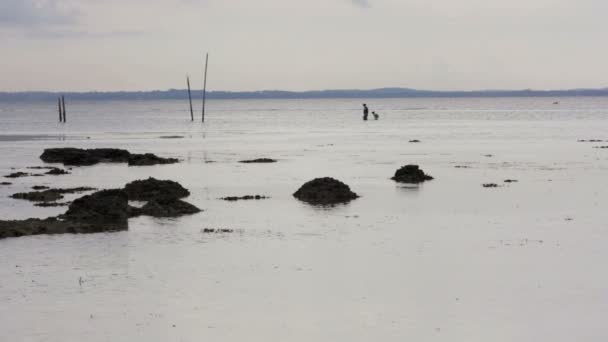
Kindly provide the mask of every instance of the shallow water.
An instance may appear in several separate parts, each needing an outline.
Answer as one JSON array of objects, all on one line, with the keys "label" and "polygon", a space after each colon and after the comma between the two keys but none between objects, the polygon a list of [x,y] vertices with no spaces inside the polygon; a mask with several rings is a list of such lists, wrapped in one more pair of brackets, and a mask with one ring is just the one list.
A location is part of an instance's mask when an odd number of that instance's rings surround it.
[{"label": "shallow water", "polygon": [[[483,99],[398,99],[366,101],[382,115],[379,121],[361,122],[360,100],[302,100],[210,101],[206,125],[190,122],[186,103],[178,101],[68,102],[68,124],[59,125],[53,103],[0,103],[0,171],[3,175],[28,166],[43,165],[38,157],[46,147],[115,147],[184,159],[182,164],[132,168],[119,164],[74,168],[69,176],[19,178],[10,186],[0,186],[0,218],[9,219],[59,215],[66,208],[41,208],[7,197],[35,185],[119,187],[132,180],[148,177],[177,180],[193,193],[187,200],[205,210],[202,214],[176,219],[132,218],[129,231],[109,234],[40,236],[0,240],[0,341],[340,341],[487,341],[605,341],[608,336],[604,321],[608,311],[608,280],[602,262],[608,255],[608,214],[603,206],[608,198],[608,151],[592,148],[606,143],[582,143],[579,139],[608,139],[608,98],[487,98]],[[318,176],[333,176],[347,183],[362,198],[334,208],[316,208],[299,202],[290,195],[303,183]],[[398,167],[414,162],[437,179],[419,186],[400,186],[389,179]],[[261,201],[224,202],[219,197],[258,194],[272,197]],[[239,164],[239,160],[261,157],[278,158],[277,164]],[[233,228],[234,234],[202,234],[203,228]],[[494,189],[482,188],[483,182],[505,185]],[[504,184],[504,179],[518,179],[518,183]]]}]

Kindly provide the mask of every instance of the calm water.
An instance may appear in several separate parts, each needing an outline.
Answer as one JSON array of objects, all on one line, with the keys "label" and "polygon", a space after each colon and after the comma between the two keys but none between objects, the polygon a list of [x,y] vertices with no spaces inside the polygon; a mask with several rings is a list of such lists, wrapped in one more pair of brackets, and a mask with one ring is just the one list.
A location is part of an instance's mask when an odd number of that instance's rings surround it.
[{"label": "calm water", "polygon": [[[210,101],[206,125],[190,122],[185,101],[68,102],[68,124],[58,124],[55,103],[0,103],[0,174],[42,164],[38,157],[46,147],[115,147],[184,159],[179,165],[133,168],[121,164],[75,168],[69,176],[20,178],[0,188],[0,218],[11,219],[57,215],[65,208],[39,208],[7,197],[34,185],[116,187],[149,176],[178,181],[193,192],[187,200],[206,211],[197,215],[176,219],[132,218],[128,232],[88,235],[39,236],[0,240],[0,341],[358,341],[605,341],[608,337],[608,278],[602,261],[608,257],[608,212],[604,209],[608,196],[608,150],[592,148],[607,143],[581,143],[579,139],[608,139],[608,98],[504,98],[496,99],[450,99]],[[290,196],[303,183],[318,176],[332,176],[345,182],[362,197],[348,204],[325,210],[302,204]],[[417,187],[403,187],[388,180],[399,166],[417,163],[436,180]],[[272,197],[265,201],[226,203],[219,196],[258,194]],[[364,101],[381,114],[381,120],[362,122],[360,106]],[[243,165],[238,160],[259,157],[278,158],[277,165]],[[237,234],[203,235],[203,228],[234,228]],[[494,189],[482,188],[481,183],[502,183],[506,178],[520,181]],[[161,139],[176,134],[182,139]]]}]

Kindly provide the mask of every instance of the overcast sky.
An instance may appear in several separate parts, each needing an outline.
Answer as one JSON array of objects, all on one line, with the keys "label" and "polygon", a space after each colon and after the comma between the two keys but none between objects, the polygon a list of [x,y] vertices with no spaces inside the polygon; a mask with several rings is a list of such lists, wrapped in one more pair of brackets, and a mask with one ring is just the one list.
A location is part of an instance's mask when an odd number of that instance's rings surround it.
[{"label": "overcast sky", "polygon": [[41,90],[147,90],[185,87],[185,76],[188,72],[198,89],[202,85],[203,52],[210,51],[209,88],[213,90],[252,90],[273,89],[296,90],[351,88],[404,87],[437,90],[608,87],[608,0],[0,0],[0,91]]}]

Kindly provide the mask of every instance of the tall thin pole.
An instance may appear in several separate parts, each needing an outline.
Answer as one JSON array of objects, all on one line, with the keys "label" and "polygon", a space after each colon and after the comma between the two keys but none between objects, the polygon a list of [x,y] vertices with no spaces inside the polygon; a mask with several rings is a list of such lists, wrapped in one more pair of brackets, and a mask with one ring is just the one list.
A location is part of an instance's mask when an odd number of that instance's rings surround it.
[{"label": "tall thin pole", "polygon": [[58,97],[58,106],[59,118],[59,122],[61,123],[63,122],[62,113],[62,108],[61,99],[62,98]]},{"label": "tall thin pole", "polygon": [[187,76],[187,80],[188,92],[190,108],[191,116],[191,120],[194,121],[193,110],[191,94],[191,90],[190,85],[189,76]]},{"label": "tall thin pole", "polygon": [[67,122],[66,117],[66,112],[65,99],[63,95],[62,94],[61,99],[63,110],[62,115],[63,113],[63,122],[65,123]]},{"label": "tall thin pole", "polygon": [[206,95],[207,75],[208,63],[209,55],[208,53],[206,54],[205,67],[204,80],[203,95],[202,114],[202,122],[204,122],[205,116],[205,109]]}]

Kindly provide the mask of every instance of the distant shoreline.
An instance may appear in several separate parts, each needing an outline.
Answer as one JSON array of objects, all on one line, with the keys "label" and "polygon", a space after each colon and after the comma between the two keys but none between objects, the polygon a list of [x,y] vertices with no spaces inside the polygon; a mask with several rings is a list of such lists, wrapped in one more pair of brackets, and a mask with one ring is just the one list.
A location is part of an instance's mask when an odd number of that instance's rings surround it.
[{"label": "distant shoreline", "polygon": [[[543,90],[488,90],[466,91],[438,91],[420,90],[405,88],[383,88],[367,90],[328,90],[295,92],[289,91],[261,91],[243,92],[213,91],[207,92],[207,99],[225,100],[234,99],[321,99],[402,98],[438,98],[523,97],[564,97],[587,96],[608,96],[608,88],[598,89]],[[85,92],[47,92],[43,91],[27,92],[0,92],[0,101],[55,101],[61,93],[71,100],[187,100],[188,96],[186,89],[168,89],[170,90],[146,91]],[[202,90],[193,90],[194,96],[198,97]]]}]

